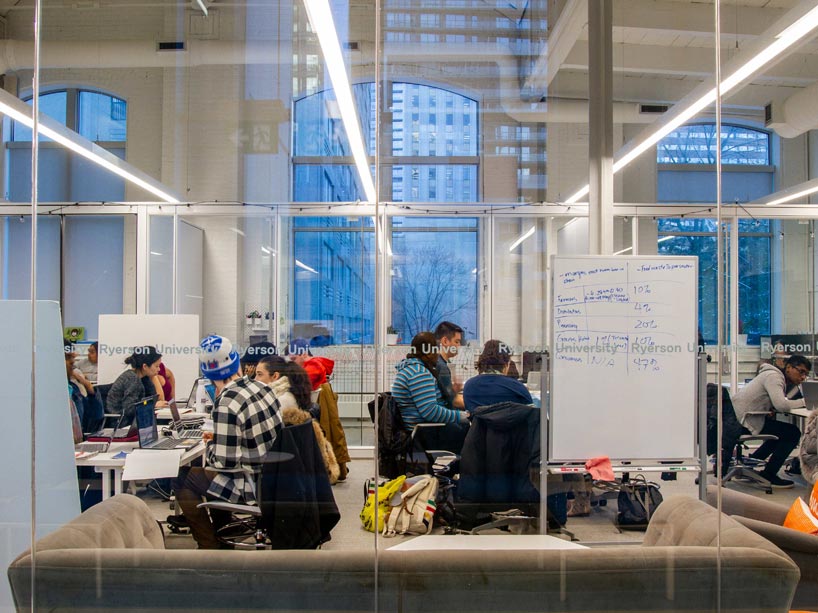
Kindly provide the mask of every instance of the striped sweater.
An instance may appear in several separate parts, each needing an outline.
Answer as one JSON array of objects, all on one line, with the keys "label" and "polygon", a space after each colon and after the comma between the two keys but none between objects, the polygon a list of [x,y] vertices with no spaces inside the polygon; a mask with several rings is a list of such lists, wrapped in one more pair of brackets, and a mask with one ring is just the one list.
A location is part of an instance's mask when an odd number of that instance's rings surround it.
[{"label": "striped sweater", "polygon": [[411,430],[415,424],[433,422],[456,423],[460,421],[460,412],[446,407],[435,378],[418,358],[407,358],[396,364],[397,374],[392,387],[392,394],[399,408],[407,429]]}]

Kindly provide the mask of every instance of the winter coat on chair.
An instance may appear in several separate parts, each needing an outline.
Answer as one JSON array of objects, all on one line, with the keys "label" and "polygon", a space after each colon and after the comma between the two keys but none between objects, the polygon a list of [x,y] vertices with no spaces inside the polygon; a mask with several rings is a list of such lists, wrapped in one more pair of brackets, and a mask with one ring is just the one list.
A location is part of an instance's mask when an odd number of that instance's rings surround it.
[{"label": "winter coat on chair", "polygon": [[331,445],[324,435],[319,424],[313,420],[311,415],[307,412],[294,407],[282,408],[282,420],[285,425],[296,425],[311,421],[316,441],[321,452],[330,482],[333,486],[337,482],[340,474],[339,466]]},{"label": "winter coat on chair", "polygon": [[339,480],[345,480],[347,473],[346,463],[351,461],[348,450],[343,427],[340,419],[337,402],[338,397],[333,390],[329,383],[324,383],[320,388],[318,403],[320,407],[320,425],[332,447],[340,470]]},{"label": "winter coat on chair", "polygon": [[314,549],[331,538],[330,532],[341,518],[314,435],[312,425],[304,424],[282,427],[273,450],[293,456],[276,463],[265,464],[262,473],[259,505],[262,515],[262,524],[270,540],[273,549]]},{"label": "winter coat on chair", "polygon": [[527,405],[509,402],[504,402],[478,408],[474,413],[473,420],[462,449],[460,469],[461,473],[456,496],[461,500],[479,503],[535,503],[539,501],[539,493],[531,480],[531,471],[539,468],[540,456],[540,409]]}]

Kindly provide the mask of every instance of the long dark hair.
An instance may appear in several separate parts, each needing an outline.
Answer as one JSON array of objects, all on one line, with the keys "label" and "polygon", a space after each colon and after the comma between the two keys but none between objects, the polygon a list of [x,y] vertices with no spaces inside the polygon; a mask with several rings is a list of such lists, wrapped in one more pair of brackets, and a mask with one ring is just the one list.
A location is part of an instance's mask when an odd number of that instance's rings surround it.
[{"label": "long dark hair", "polygon": [[486,342],[476,364],[479,373],[484,373],[490,371],[502,371],[510,361],[511,357],[511,350],[506,344],[498,340],[493,339]]},{"label": "long dark hair", "polygon": [[277,356],[266,356],[260,360],[259,365],[263,365],[265,369],[271,374],[278,373],[282,376],[286,376],[289,382],[290,390],[294,397],[299,408],[306,411],[310,409],[312,404],[311,397],[312,388],[307,374],[305,370],[295,362],[288,362],[284,358]]},{"label": "long dark hair", "polygon": [[437,367],[438,349],[437,340],[433,332],[426,331],[418,333],[414,336],[411,342],[410,350],[406,357],[419,359],[432,374],[437,378]]}]

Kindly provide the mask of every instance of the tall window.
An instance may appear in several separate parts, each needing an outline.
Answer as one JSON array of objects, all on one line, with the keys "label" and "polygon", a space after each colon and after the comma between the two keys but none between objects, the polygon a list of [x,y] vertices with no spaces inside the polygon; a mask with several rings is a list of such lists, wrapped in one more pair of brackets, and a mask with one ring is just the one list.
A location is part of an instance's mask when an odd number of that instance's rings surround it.
[{"label": "tall window", "polygon": [[[754,336],[771,334],[771,222],[767,220],[739,220],[739,332]],[[712,219],[681,219],[666,218],[658,220],[659,236],[658,253],[665,255],[696,255],[699,259],[699,325],[706,341],[713,344],[717,338],[717,254],[716,221]],[[725,261],[729,261],[729,255],[725,253]]]},{"label": "tall window", "polygon": [[[426,85],[393,82],[387,90],[392,117],[390,150],[381,155],[385,174],[391,172],[390,193],[382,193],[382,199],[398,202],[473,202],[478,200],[478,102],[454,92]],[[293,225],[294,264],[293,327],[305,331],[326,329],[335,343],[371,343],[374,339],[374,225],[370,219],[323,218],[295,218]],[[477,329],[477,297],[474,270],[477,264],[477,219],[394,218],[389,248],[392,253],[392,325],[399,329],[403,341],[408,341],[415,332],[432,327],[442,319],[456,320],[468,331]],[[295,102],[293,200],[303,202],[348,202],[364,198],[342,122],[336,111],[333,91],[322,91]],[[352,87],[368,154],[375,154],[375,84],[365,83]],[[465,271],[444,277],[441,271]],[[424,274],[428,282],[419,282]]]},{"label": "tall window", "polygon": [[[679,127],[657,144],[658,179],[657,198],[658,202],[714,202],[716,189],[716,132],[714,123],[698,123]],[[770,220],[739,220],[739,332],[753,336],[771,333],[771,224]],[[771,165],[771,138],[768,132],[746,126],[723,124],[721,133],[723,173],[722,178],[722,201],[749,202],[773,192],[774,169]],[[699,259],[699,323],[706,341],[715,342],[717,335],[716,221],[712,219],[687,219],[668,218],[659,220],[659,253],[671,255],[696,255]]]},{"label": "tall window", "polygon": [[[125,160],[127,128],[127,102],[105,93],[72,88],[44,93],[40,97],[40,111],[121,158]],[[40,145],[39,196],[41,201],[122,201],[125,193],[124,180],[54,143],[42,136]],[[25,201],[30,199],[30,154],[32,130],[6,118],[4,122],[8,163],[5,191],[9,201]],[[30,105],[34,102],[30,97],[27,101]]]}]

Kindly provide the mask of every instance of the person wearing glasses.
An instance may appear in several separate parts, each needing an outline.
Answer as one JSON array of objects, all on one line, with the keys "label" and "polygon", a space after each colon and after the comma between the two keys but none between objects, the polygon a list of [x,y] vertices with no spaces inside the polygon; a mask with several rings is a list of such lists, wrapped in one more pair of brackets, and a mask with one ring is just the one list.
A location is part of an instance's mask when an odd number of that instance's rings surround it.
[{"label": "person wearing glasses", "polygon": [[799,443],[801,433],[797,426],[776,420],[775,412],[789,413],[791,410],[806,407],[803,399],[789,399],[786,393],[789,386],[797,386],[807,378],[812,368],[812,363],[803,355],[794,354],[785,360],[782,368],[772,364],[762,365],[757,376],[733,396],[733,405],[739,422],[753,434],[768,434],[777,436],[778,440],[766,441],[749,456],[767,463],[760,473],[775,488],[793,488],[793,482],[779,477],[778,472],[790,454]]}]

